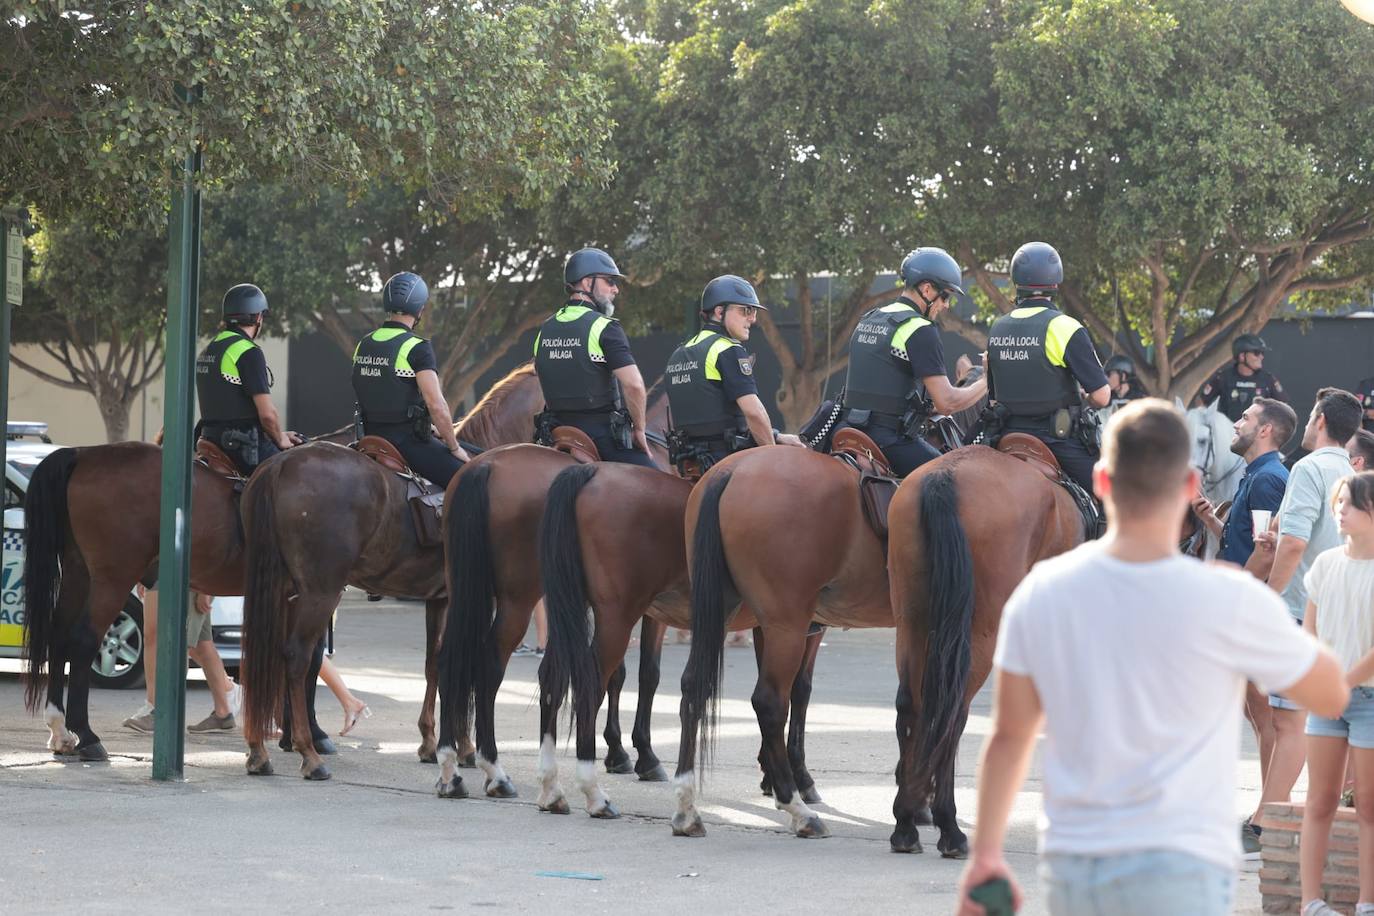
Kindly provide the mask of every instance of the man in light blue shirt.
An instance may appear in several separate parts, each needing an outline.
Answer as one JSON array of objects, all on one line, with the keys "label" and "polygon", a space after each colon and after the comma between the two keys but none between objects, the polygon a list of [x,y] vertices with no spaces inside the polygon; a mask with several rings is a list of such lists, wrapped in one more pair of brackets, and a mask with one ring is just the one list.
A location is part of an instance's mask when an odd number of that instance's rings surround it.
[{"label": "man in light blue shirt", "polygon": [[[1308,599],[1304,578],[1318,554],[1343,543],[1330,507],[1330,497],[1336,482],[1354,472],[1345,445],[1360,427],[1364,415],[1360,401],[1352,394],[1339,388],[1320,389],[1303,435],[1302,445],[1311,452],[1293,466],[1280,510],[1278,534],[1267,584],[1281,595],[1294,619],[1300,623],[1306,614]],[[1252,821],[1256,822],[1265,802],[1288,802],[1292,788],[1305,763],[1304,711],[1282,696],[1271,696],[1275,741],[1266,772],[1261,802]],[[1273,545],[1272,535],[1256,539],[1256,544]]]}]

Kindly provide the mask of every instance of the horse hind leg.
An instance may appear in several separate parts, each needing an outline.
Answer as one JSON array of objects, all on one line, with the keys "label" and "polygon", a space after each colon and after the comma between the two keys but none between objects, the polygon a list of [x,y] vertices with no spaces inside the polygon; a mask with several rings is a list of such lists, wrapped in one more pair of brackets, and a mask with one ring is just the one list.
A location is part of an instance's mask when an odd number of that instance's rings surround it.
[{"label": "horse hind leg", "polygon": [[[935,792],[931,808],[934,824],[940,832],[937,847],[943,858],[962,859],[967,858],[969,851],[968,838],[958,824],[957,820],[954,790],[957,742],[955,752],[946,755],[946,759],[938,761],[935,776]],[[962,734],[967,716],[966,709],[959,719],[958,733]]]},{"label": "horse hind leg", "polygon": [[623,746],[622,730],[620,724],[620,697],[628,674],[623,660],[613,673],[606,688],[607,706],[607,717],[603,736],[608,747],[604,763],[606,773],[620,775],[628,774],[634,772],[633,763]]},{"label": "horse hind leg", "polygon": [[792,685],[790,713],[788,725],[787,748],[789,761],[802,799],[806,804],[819,804],[822,800],[805,762],[805,730],[807,713],[811,697],[814,669],[821,642],[825,632],[825,627],[817,627],[808,632],[802,664]]},{"label": "horse hind leg", "polygon": [[552,659],[550,653],[546,653],[538,668],[540,688],[541,719],[538,776],[540,783],[540,791],[537,801],[539,810],[555,814],[566,815],[570,813],[570,807],[559,782],[556,752],[556,721],[561,703],[557,703],[552,683]]},{"label": "horse hind leg", "polygon": [[50,734],[46,747],[56,756],[75,755],[79,739],[76,734],[68,729],[64,699],[66,680],[66,650],[64,638],[55,635],[49,647],[47,697],[45,712],[45,721]]},{"label": "horse hind leg", "polygon": [[426,604],[426,646],[425,667],[426,687],[418,727],[422,737],[417,753],[421,763],[437,763],[437,740],[435,730],[435,709],[437,692],[438,648],[444,625],[444,614],[447,608],[447,598],[430,599]]},{"label": "horse hind leg", "polygon": [[640,781],[653,782],[666,782],[668,777],[659,759],[653,750],[651,733],[653,701],[660,682],[661,669],[660,664],[662,644],[666,629],[665,625],[645,615],[641,629],[639,676],[639,692],[632,741],[637,757],[634,769]]},{"label": "horse hind leg", "polygon": [[89,693],[92,675],[92,666],[99,650],[101,635],[97,635],[86,622],[78,625],[70,644],[69,657],[71,670],[68,692],[69,708],[68,725],[78,739],[75,752],[80,760],[90,762],[108,760],[109,755],[98,737],[91,728],[89,720]]},{"label": "horse hind leg", "polygon": [[519,794],[499,762],[495,734],[495,701],[504,677],[507,662],[528,625],[533,605],[528,606],[522,614],[511,611],[507,602],[499,602],[493,625],[495,632],[487,642],[488,657],[481,662],[483,667],[478,677],[476,701],[477,764],[485,776],[484,791],[489,798],[514,798]]},{"label": "horse hind leg", "polygon": [[828,827],[800,796],[788,756],[784,735],[789,709],[789,695],[805,652],[806,633],[773,629],[767,634],[758,681],[751,699],[759,723],[767,772],[772,779],[776,807],[791,816],[791,829],[800,838],[816,838],[829,836]]}]

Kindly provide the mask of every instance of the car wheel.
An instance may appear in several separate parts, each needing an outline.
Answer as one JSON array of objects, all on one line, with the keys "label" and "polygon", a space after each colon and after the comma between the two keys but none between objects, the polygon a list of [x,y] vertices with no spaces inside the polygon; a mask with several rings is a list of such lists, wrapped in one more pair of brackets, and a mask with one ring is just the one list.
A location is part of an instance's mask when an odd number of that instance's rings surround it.
[{"label": "car wheel", "polygon": [[137,598],[130,594],[124,608],[105,633],[92,666],[93,686],[109,689],[128,689],[144,685],[144,660],[143,605]]}]

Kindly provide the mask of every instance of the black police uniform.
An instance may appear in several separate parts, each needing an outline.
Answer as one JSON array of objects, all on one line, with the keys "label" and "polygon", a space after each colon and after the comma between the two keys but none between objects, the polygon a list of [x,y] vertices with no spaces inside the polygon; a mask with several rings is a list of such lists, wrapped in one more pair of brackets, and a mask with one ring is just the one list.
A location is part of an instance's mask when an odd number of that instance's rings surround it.
[{"label": "black police uniform", "polygon": [[552,414],[553,424],[574,426],[587,434],[594,442],[602,460],[656,467],[649,455],[633,446],[627,448],[617,441],[612,429],[613,421],[629,423],[624,414],[612,416],[622,409],[613,371],[636,364],[621,324],[580,301],[570,300],[543,324],[534,345],[534,362],[548,412]]},{"label": "black police uniform", "polygon": [[416,373],[438,368],[432,345],[401,322],[388,321],[357,344],[353,361],[352,382],[365,434],[381,436],[395,445],[415,473],[444,488],[463,464],[433,432],[429,410],[418,387]]},{"label": "black police uniform", "polygon": [[700,332],[680,345],[669,358],[665,372],[674,442],[681,439],[704,470],[732,452],[757,445],[749,431],[747,421],[737,403],[740,398],[758,393],[753,371],[753,358],[740,342],[729,336],[720,322],[707,321]]},{"label": "black police uniform", "polygon": [[1369,431],[1374,431],[1374,421],[1367,416],[1368,411],[1374,410],[1374,377],[1363,379],[1359,384],[1354,393],[1360,401],[1363,409],[1367,413],[1362,419],[1362,428]]},{"label": "black police uniform", "polygon": [[872,310],[862,317],[851,337],[844,403],[846,409],[836,430],[851,427],[864,430],[882,450],[896,475],[904,477],[920,465],[939,456],[939,450],[914,433],[929,412],[923,378],[947,374],[942,342],[936,325],[924,317],[913,300],[904,295],[892,303]]},{"label": "black police uniform", "polygon": [[1264,368],[1249,376],[1241,376],[1234,361],[1216,372],[1204,385],[1199,394],[1203,405],[1209,405],[1214,401],[1219,401],[1219,410],[1234,422],[1239,420],[1244,412],[1257,397],[1265,397],[1287,402],[1287,397],[1278,379]]},{"label": "black police uniform", "polygon": [[1092,471],[1098,452],[1073,433],[1066,439],[1053,435],[1054,413],[1065,408],[1075,417],[1082,408],[1078,388],[1091,393],[1109,384],[1086,330],[1077,321],[1054,308],[1051,299],[1035,298],[1021,300],[1017,309],[996,319],[988,334],[989,394],[1006,415],[1004,432],[1029,432],[1047,444],[1065,472],[1091,495],[1092,491]]},{"label": "black police uniform", "polygon": [[1131,401],[1148,397],[1148,392],[1140,385],[1136,379],[1130,378],[1127,383],[1127,391],[1125,395],[1117,395],[1113,393],[1111,404],[1115,407],[1119,407],[1123,406]]},{"label": "black police uniform", "polygon": [[220,331],[196,359],[196,386],[201,418],[200,435],[223,449],[244,475],[251,474],[258,464],[280,451],[276,443],[261,426],[254,395],[270,393],[271,379],[263,352],[253,340],[236,327]]}]

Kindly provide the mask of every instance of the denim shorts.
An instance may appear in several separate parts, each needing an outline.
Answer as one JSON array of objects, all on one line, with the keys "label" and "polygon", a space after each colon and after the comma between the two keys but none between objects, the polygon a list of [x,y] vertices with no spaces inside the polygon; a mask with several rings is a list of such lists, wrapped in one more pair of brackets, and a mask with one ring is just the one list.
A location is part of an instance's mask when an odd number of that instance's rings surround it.
[{"label": "denim shorts", "polygon": [[1280,694],[1269,694],[1269,704],[1271,708],[1293,711],[1301,711],[1302,707]]},{"label": "denim shorts", "polygon": [[1043,857],[1040,873],[1047,895],[1049,912],[1055,916],[1159,916],[1163,914],[1190,914],[1194,916],[1227,916],[1233,907],[1236,882],[1236,871],[1186,853],[1169,850],[1154,850],[1105,856],[1090,856],[1048,853]]},{"label": "denim shorts", "polygon": [[1352,747],[1363,749],[1374,749],[1374,688],[1359,686],[1351,691],[1350,701],[1340,717],[1328,719],[1309,712],[1305,731],[1308,736],[1345,738]]}]

